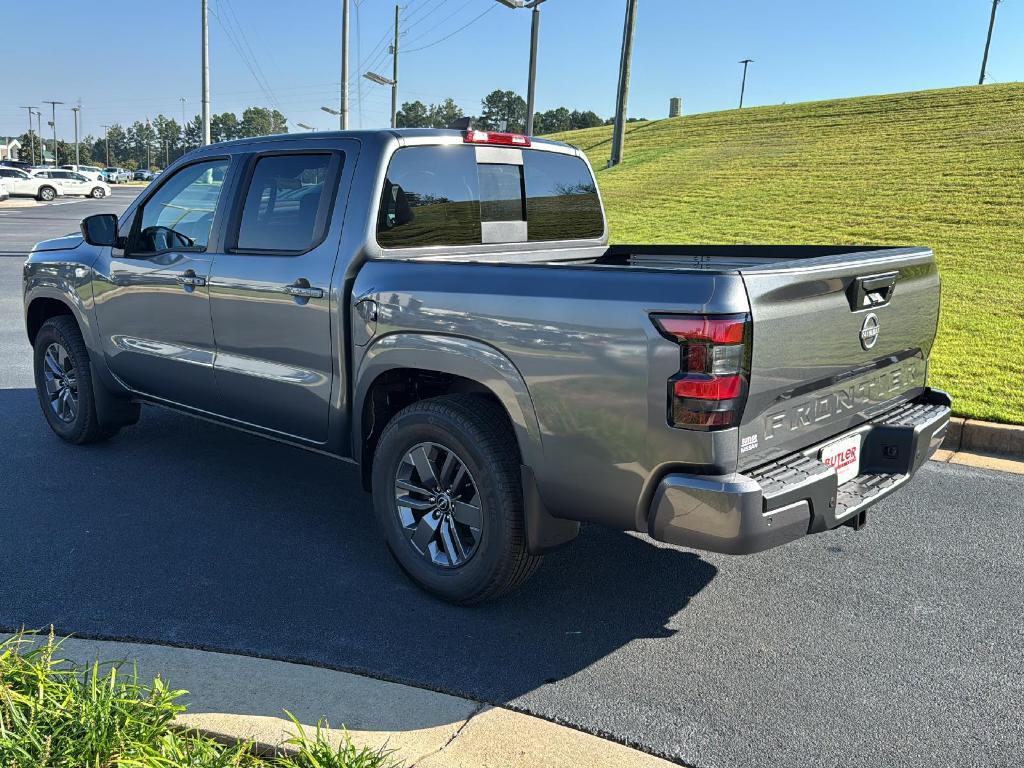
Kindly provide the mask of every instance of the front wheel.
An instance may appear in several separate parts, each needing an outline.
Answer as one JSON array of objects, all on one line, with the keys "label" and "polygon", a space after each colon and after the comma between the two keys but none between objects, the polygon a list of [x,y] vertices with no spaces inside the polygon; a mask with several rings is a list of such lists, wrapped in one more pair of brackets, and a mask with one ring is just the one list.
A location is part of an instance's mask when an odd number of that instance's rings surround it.
[{"label": "front wheel", "polygon": [[104,189],[100,187],[97,187],[92,190],[91,195],[94,199],[100,199],[104,197],[105,193]]},{"label": "front wheel", "polygon": [[375,512],[389,548],[402,569],[424,589],[452,603],[471,604],[495,598],[521,585],[536,569],[543,558],[527,554],[518,450],[505,414],[491,400],[473,395],[451,395],[413,403],[394,417],[382,435],[373,459],[373,492]]},{"label": "front wheel", "polygon": [[38,192],[38,199],[41,201],[48,202],[54,200],[56,196],[56,191],[54,188],[47,186],[42,186]]},{"label": "front wheel", "polygon": [[83,444],[101,441],[113,435],[118,429],[100,425],[97,418],[88,351],[75,321],[70,316],[58,316],[46,321],[37,334],[34,344],[34,371],[37,394],[43,414],[52,430],[61,438],[73,444]]}]

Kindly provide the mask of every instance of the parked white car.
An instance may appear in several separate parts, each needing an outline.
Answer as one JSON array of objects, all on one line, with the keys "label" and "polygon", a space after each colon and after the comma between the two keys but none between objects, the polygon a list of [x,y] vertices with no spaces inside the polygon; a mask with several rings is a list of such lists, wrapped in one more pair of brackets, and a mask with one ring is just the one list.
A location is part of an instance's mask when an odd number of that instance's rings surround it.
[{"label": "parked white car", "polygon": [[132,180],[132,172],[126,169],[118,167],[108,167],[103,170],[105,179],[103,179],[109,183],[126,183]]},{"label": "parked white car", "polygon": [[78,172],[59,169],[41,169],[32,171],[30,175],[34,178],[41,178],[48,179],[57,184],[64,195],[84,195],[99,199],[111,195],[111,188],[107,183],[99,180],[91,180]]},{"label": "parked white car", "polygon": [[70,164],[58,166],[61,169],[76,172],[93,181],[104,181],[103,176],[104,170],[99,167],[87,165],[81,165]]},{"label": "parked white car", "polygon": [[43,201],[49,201],[64,194],[62,187],[58,186],[55,181],[33,176],[21,169],[0,166],[0,180],[6,185],[9,195],[30,196]]}]

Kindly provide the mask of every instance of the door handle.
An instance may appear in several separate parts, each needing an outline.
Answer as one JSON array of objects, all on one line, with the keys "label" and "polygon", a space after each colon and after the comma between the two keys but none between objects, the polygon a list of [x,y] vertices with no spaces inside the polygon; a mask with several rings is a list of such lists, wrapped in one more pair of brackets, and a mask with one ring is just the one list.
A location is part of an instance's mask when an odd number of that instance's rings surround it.
[{"label": "door handle", "polygon": [[193,270],[188,270],[175,278],[177,282],[184,287],[189,288],[202,287],[206,285],[206,278],[201,276],[197,276]]},{"label": "door handle", "polygon": [[293,284],[285,286],[282,290],[287,294],[294,297],[307,299],[316,298],[323,298],[324,292],[322,288],[313,287],[309,286],[307,281],[301,280]]}]

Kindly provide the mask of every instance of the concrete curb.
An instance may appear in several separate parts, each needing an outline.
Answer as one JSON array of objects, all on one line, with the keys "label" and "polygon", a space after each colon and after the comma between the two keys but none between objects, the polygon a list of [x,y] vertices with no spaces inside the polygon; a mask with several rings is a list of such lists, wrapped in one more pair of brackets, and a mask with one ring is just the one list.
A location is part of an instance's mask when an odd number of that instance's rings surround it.
[{"label": "concrete curb", "polygon": [[324,735],[337,744],[347,732],[357,747],[386,748],[408,768],[511,768],[517,766],[560,768],[667,768],[675,764],[602,738],[519,712],[429,690],[322,668],[267,659],[157,645],[65,638],[60,656],[78,663],[123,661],[136,666],[142,681],[159,676],[171,687],[188,691],[181,701],[188,709],[175,720],[180,727],[195,729],[222,742],[250,741],[266,752],[278,749],[295,731],[284,710],[291,712],[310,735],[321,720],[329,724]]},{"label": "concrete curb", "polygon": [[950,422],[942,448],[954,452],[971,452],[1017,458],[1024,458],[1024,426],[1010,425],[953,417]]}]

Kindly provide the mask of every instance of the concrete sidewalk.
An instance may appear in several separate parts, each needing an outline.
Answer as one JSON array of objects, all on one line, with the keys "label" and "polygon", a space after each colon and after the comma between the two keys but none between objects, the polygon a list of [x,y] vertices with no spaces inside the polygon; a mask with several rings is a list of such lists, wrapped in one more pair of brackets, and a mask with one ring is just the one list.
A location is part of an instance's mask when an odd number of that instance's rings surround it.
[{"label": "concrete sidewalk", "polygon": [[356,746],[387,747],[410,768],[512,768],[516,766],[555,768],[666,768],[673,764],[614,742],[518,712],[436,692],[353,674],[286,662],[166,646],[66,638],[60,656],[79,663],[123,661],[136,664],[142,682],[160,676],[171,688],[189,691],[181,701],[188,710],[177,719],[181,725],[197,729],[220,740],[248,740],[269,750],[280,745],[295,729],[283,710],[289,710],[309,732],[322,720],[329,724],[328,739],[340,742],[345,728]]}]

